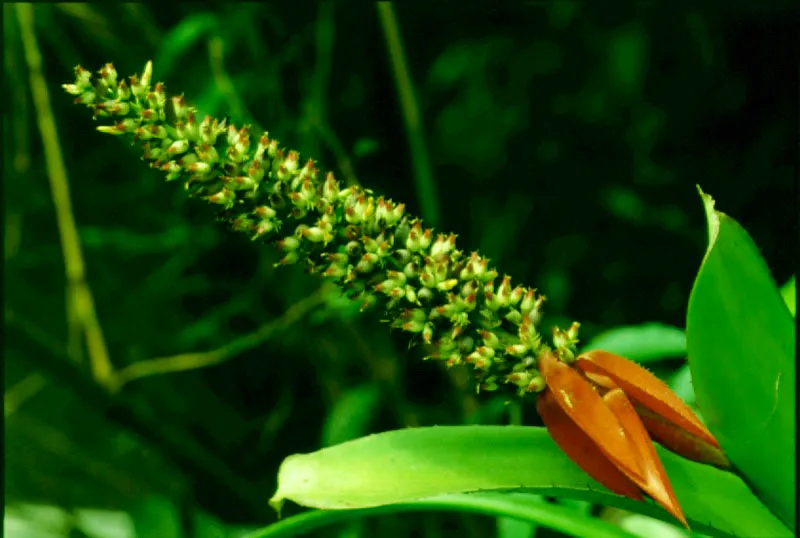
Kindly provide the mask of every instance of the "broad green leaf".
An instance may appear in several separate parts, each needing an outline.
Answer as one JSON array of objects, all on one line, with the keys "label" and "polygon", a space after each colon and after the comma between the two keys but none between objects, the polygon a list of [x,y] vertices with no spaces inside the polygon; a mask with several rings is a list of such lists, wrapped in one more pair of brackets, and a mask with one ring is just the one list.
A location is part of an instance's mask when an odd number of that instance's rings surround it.
[{"label": "broad green leaf", "polygon": [[792,316],[796,316],[796,278],[794,275],[781,289],[780,291],[784,301]]},{"label": "broad green leaf", "polygon": [[641,363],[671,358],[682,358],[686,353],[686,338],[683,331],[675,327],[657,323],[647,323],[639,325],[614,328],[601,334],[589,341],[583,350],[598,349],[608,351]]},{"label": "broad green leaf", "polygon": [[[278,489],[270,502],[277,508],[287,499],[308,507],[328,509],[366,508],[413,501],[439,495],[474,492],[519,490],[552,496],[565,496],[618,507],[670,521],[670,516],[654,504],[634,502],[613,494],[592,480],[564,455],[543,428],[506,426],[459,426],[405,429],[369,436],[307,454],[289,456],[279,470]],[[711,530],[715,535],[761,537],[790,537],[790,533],[758,500],[741,480],[733,474],[685,460],[668,452],[658,449],[682,507],[693,528]]]},{"label": "broad green leaf", "polygon": [[691,370],[687,362],[672,375],[668,383],[671,389],[685,402],[691,406],[695,406],[696,399],[691,377]]},{"label": "broad green leaf", "polygon": [[441,495],[415,501],[367,508],[344,510],[324,510],[304,513],[282,521],[248,535],[243,538],[277,538],[295,536],[332,524],[373,515],[410,511],[451,510],[483,514],[491,516],[511,518],[551,528],[571,536],[599,538],[634,538],[635,536],[614,525],[554,504],[543,503],[530,494],[518,493],[483,493]]},{"label": "broad green leaf", "polygon": [[698,407],[729,458],[762,501],[786,524],[794,529],[795,513],[795,335],[794,322],[775,285],[756,245],[744,229],[728,216],[715,210],[713,199],[700,191],[705,206],[709,233],[709,246],[694,284],[689,303],[687,318],[687,337],[689,360]]}]

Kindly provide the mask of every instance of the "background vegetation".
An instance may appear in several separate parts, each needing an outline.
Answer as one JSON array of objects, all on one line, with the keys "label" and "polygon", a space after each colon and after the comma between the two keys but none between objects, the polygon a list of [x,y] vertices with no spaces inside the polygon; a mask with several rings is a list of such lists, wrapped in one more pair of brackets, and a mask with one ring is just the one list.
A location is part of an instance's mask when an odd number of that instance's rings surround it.
[{"label": "background vegetation", "polygon": [[[432,424],[539,424],[534,409],[507,403],[505,395],[476,395],[464,372],[421,361],[406,339],[296,267],[274,270],[278,255],[214,224],[212,208],[186,199],[183,192],[138,161],[136,150],[96,131],[89,115],[60,90],[76,63],[93,70],[112,60],[122,76],[141,71],[146,59],[154,59],[155,76],[207,113],[254,125],[334,170],[339,177],[389,195],[442,230],[457,232],[462,249],[478,249],[519,282],[537,286],[549,297],[545,325],[581,320],[585,342],[613,327],[653,322],[683,328],[687,298],[705,249],[704,213],[693,185],[698,184],[750,232],[780,285],[796,268],[796,91],[785,75],[796,71],[796,39],[792,18],[778,4],[718,10],[661,7],[595,8],[567,2],[483,6],[415,3],[391,10],[341,1],[333,3],[33,5],[32,27],[8,4],[4,5],[4,346],[7,527],[27,525],[28,536],[224,536],[276,520],[267,503],[282,458],[373,432]],[[503,536],[530,536],[530,531],[476,516],[423,513],[377,518],[335,529],[339,536],[487,536],[495,526]],[[50,106],[38,106],[30,49],[35,32]],[[92,369],[106,349],[118,391],[110,392],[93,379]],[[669,377],[683,364],[677,354],[654,368]],[[73,247],[79,243],[84,275],[76,269]],[[94,307],[87,312],[85,289],[90,289]]]}]

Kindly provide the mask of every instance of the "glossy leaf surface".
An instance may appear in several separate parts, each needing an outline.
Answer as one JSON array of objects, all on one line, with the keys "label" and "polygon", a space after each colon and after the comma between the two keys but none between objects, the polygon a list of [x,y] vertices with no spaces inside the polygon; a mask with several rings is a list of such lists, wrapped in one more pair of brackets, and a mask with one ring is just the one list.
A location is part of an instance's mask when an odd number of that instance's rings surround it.
[{"label": "glossy leaf surface", "polygon": [[687,340],[690,366],[698,405],[710,429],[720,443],[730,461],[735,465],[765,504],[787,525],[794,526],[796,489],[795,478],[795,329],[793,320],[756,245],[744,229],[730,217],[715,210],[713,198],[701,192],[708,222],[709,246],[693,287],[687,315]]},{"label": "glossy leaf surface", "polygon": [[[569,497],[619,507],[672,522],[672,517],[657,505],[629,500],[613,494],[592,480],[562,453],[543,428],[503,426],[462,426],[406,429],[373,435],[308,454],[289,456],[280,467],[278,490],[271,501],[275,507],[287,499],[308,507],[334,509],[363,508],[408,502],[438,495],[469,492],[522,490],[532,493]],[[791,533],[763,506],[742,481],[733,474],[683,459],[659,448],[658,453],[692,529],[720,536],[790,537]]]}]

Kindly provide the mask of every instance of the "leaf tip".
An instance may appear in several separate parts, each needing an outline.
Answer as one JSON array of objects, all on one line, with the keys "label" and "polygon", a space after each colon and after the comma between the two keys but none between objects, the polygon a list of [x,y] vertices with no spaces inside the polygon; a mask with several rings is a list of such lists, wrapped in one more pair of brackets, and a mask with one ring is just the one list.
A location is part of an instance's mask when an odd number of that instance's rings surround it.
[{"label": "leaf tip", "polygon": [[698,183],[696,187],[702,199],[707,218],[709,239],[708,250],[709,252],[716,241],[719,231],[720,223],[719,214],[715,209],[715,201],[711,195],[705,193]]},{"label": "leaf tip", "polygon": [[281,519],[281,515],[282,507],[285,501],[284,497],[281,494],[279,489],[268,502],[270,506],[277,514],[278,519]]}]

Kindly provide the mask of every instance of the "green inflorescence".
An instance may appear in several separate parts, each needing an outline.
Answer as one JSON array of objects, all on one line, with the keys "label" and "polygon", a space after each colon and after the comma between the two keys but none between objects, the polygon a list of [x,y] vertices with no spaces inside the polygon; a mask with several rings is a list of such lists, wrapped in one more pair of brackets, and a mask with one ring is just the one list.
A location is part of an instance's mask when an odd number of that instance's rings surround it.
[{"label": "green inflorescence", "polygon": [[[181,180],[189,194],[220,206],[222,218],[235,230],[248,234],[254,240],[266,240],[277,245],[283,256],[279,264],[306,263],[311,271],[335,282],[349,298],[362,301],[362,308],[382,307],[392,327],[416,334],[431,352],[428,358],[443,360],[449,366],[470,363],[483,390],[494,390],[503,385],[515,386],[519,394],[542,391],[545,382],[536,368],[538,355],[550,349],[537,330],[545,298],[533,289],[512,285],[509,275],[501,277],[477,251],[468,255],[456,248],[456,235],[436,234],[419,219],[406,214],[403,206],[356,185],[342,189],[332,173],[322,174],[311,159],[302,164],[298,152],[284,149],[265,132],[254,145],[248,125],[240,129],[208,116],[198,123],[195,109],[187,104],[183,96],[168,96],[161,82],[151,86],[152,64],[148,62],[142,75],[119,81],[114,65],[107,64],[96,74],[77,66],[75,83],[62,85],[78,102],[93,109],[95,118],[111,118],[115,122],[97,127],[100,132],[131,136],[142,143],[144,160],[166,173],[168,181]],[[553,342],[556,354],[568,363],[574,359],[578,322],[565,331],[554,328]]]}]

